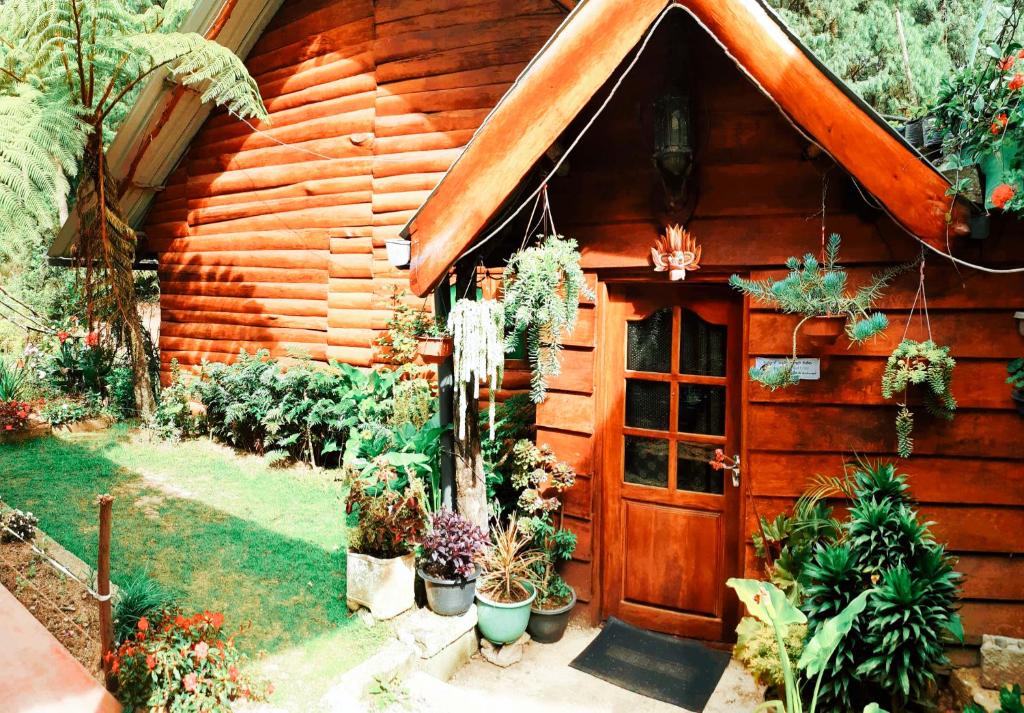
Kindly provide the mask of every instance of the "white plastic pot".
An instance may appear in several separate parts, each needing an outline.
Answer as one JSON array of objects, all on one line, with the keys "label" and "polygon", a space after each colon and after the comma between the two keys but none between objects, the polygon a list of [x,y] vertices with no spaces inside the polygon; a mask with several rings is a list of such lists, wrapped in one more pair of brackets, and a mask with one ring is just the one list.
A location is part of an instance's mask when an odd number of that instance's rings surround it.
[{"label": "white plastic pot", "polygon": [[401,557],[381,559],[359,553],[347,552],[347,605],[352,611],[362,605],[370,610],[375,619],[383,620],[392,618],[411,608],[415,600],[415,556],[411,553]]},{"label": "white plastic pot", "polygon": [[411,241],[404,239],[388,239],[386,243],[387,256],[390,264],[397,268],[404,268],[409,267],[411,251]]}]

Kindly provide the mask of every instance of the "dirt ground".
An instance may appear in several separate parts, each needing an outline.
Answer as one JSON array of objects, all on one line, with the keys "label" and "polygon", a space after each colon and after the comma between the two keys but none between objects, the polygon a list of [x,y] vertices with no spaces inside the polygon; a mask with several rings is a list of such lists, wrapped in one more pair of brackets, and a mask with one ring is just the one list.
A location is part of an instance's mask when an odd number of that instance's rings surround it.
[{"label": "dirt ground", "polygon": [[72,654],[96,679],[101,679],[99,661],[100,644],[98,607],[82,585],[60,573],[34,553],[28,545],[20,543],[0,543],[0,581]]}]

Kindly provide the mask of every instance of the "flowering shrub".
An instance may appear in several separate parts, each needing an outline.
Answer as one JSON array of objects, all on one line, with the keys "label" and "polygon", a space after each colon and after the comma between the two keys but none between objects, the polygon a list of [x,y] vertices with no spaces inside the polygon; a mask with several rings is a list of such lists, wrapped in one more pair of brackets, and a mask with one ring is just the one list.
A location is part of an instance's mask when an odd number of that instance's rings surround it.
[{"label": "flowering shrub", "polygon": [[351,478],[350,490],[346,504],[346,513],[356,519],[349,545],[350,551],[384,559],[406,555],[421,541],[425,527],[425,516],[424,505],[426,498],[422,483],[416,478],[403,478],[391,467],[382,462],[375,470]]},{"label": "flowering shrub", "polygon": [[241,672],[246,658],[235,648],[234,637],[223,635],[223,614],[209,611],[187,617],[170,610],[151,620],[145,617],[139,619],[134,636],[127,638],[107,659],[111,672],[116,675],[119,685],[118,694],[127,711],[159,710],[168,713],[229,713],[233,702],[243,700],[262,701],[273,692],[272,684],[255,681]]},{"label": "flowering shrub", "polygon": [[32,412],[32,406],[27,402],[11,400],[13,401],[0,402],[0,432],[22,431],[28,427],[28,419]]},{"label": "flowering shrub", "polygon": [[40,410],[40,417],[54,427],[64,426],[98,416],[103,410],[99,395],[93,392],[88,392],[84,398],[60,397],[49,400]]},{"label": "flowering shrub", "polygon": [[421,546],[422,554],[422,568],[428,575],[450,581],[464,581],[473,575],[476,571],[475,559],[487,544],[487,537],[483,530],[462,516],[449,510],[442,510],[433,514],[430,530],[424,538]]},{"label": "flowering shrub", "polygon": [[0,542],[29,542],[35,539],[38,518],[30,512],[24,512],[18,509],[14,509],[0,517]]}]

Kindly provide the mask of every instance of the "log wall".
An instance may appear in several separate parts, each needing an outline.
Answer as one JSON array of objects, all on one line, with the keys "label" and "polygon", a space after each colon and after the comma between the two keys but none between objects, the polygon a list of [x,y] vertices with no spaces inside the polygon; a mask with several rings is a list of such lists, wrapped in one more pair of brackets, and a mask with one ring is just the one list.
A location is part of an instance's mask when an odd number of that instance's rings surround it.
[{"label": "log wall", "polygon": [[301,351],[320,361],[332,359],[365,366],[379,359],[376,341],[388,318],[391,290],[407,284],[406,273],[390,268],[384,247],[442,177],[497,100],[564,17],[565,10],[546,0],[302,0],[284,4],[245,62],[258,83],[271,120],[250,126],[222,112],[211,115],[152,207],[143,229],[160,263],[162,318],[161,355],[165,380],[171,358],[187,365],[231,359],[241,349],[268,348],[275,356]]},{"label": "log wall", "polygon": [[[1024,563],[1024,422],[1014,411],[1005,380],[1005,362],[1024,353],[1024,339],[1017,331],[1012,312],[1024,305],[1024,279],[1019,275],[991,275],[954,267],[946,260],[929,256],[925,276],[931,327],[936,342],[949,345],[958,363],[952,388],[960,404],[953,422],[935,420],[918,407],[914,456],[898,463],[935,534],[961,560],[957,568],[965,574],[963,616],[969,637],[985,633],[1024,635]],[[734,271],[760,278],[776,274],[788,256],[820,251],[823,231],[842,233],[842,260],[856,285],[882,266],[918,258],[919,245],[865,201],[842,170],[826,158],[808,159],[808,143],[706,36],[694,35],[693,86],[698,154],[694,182],[697,200],[689,227],[703,247],[701,277],[725,279]],[[919,280],[916,268],[900,277],[880,304],[892,323],[885,336],[853,349],[843,340],[819,353],[801,338],[800,353],[822,356],[822,380],[774,392],[750,383],[744,408],[742,432],[745,492],[746,576],[762,576],[750,540],[758,514],[771,518],[792,504],[816,474],[839,475],[844,461],[857,456],[895,460],[895,404],[881,399],[880,379],[887,355],[903,336],[926,339],[926,327],[910,314]],[[664,87],[664,45],[657,42],[569,160],[569,175],[551,180],[551,199],[558,230],[580,242],[585,268],[600,282],[619,279],[666,280],[665,273],[651,273],[648,250],[667,220],[660,185],[650,158],[650,133],[645,133],[643,111]],[[538,441],[549,443],[583,475],[565,505],[581,546],[569,573],[583,600],[596,600],[600,578],[600,436],[603,417],[593,393],[600,388],[601,314],[589,303],[580,308],[581,323],[563,357],[564,374],[538,412]],[[796,319],[751,303],[745,307],[746,345],[751,365],[757,356],[786,356]],[[989,240],[957,248],[963,258],[997,266],[1024,265],[1024,227],[996,224]]]}]

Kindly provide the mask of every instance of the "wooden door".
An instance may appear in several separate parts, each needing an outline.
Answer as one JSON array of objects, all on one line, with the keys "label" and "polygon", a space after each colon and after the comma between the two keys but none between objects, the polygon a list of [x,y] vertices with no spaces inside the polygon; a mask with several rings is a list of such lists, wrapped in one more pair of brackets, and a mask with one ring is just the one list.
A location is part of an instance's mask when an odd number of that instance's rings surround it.
[{"label": "wooden door", "polygon": [[602,611],[648,629],[720,642],[732,638],[737,606],[724,581],[739,572],[739,488],[728,471],[716,471],[707,464],[719,447],[731,456],[739,452],[741,345],[741,301],[724,286],[704,284],[681,286],[610,286],[603,363],[606,414],[602,476],[603,540]]}]

